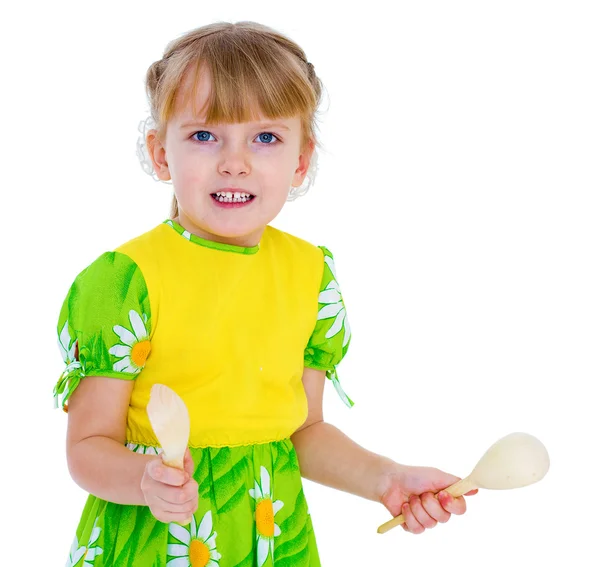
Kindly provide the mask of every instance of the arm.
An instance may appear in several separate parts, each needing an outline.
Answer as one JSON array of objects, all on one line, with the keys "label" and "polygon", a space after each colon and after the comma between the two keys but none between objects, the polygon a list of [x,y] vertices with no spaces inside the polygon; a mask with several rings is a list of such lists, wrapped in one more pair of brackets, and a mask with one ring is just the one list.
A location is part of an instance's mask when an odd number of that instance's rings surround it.
[{"label": "arm", "polygon": [[160,457],[134,453],[125,447],[126,418],[133,385],[133,381],[101,377],[86,377],[78,386],[69,401],[69,418],[67,436],[67,457],[70,473],[77,484],[85,490],[104,500],[119,504],[148,506],[152,514],[162,522],[187,522],[198,506],[198,485],[193,478],[194,464],[188,449],[186,453],[183,471],[164,465]]},{"label": "arm", "polygon": [[67,460],[70,473],[74,481],[84,490],[105,500],[121,504],[146,505],[141,488],[141,480],[148,462],[157,457],[137,454],[125,448],[126,417],[134,381],[100,377],[86,377],[79,385],[72,395],[69,402],[67,437]]},{"label": "arm", "polygon": [[400,466],[392,460],[368,451],[356,443],[334,426],[324,421],[322,405],[325,379],[325,372],[305,367],[302,378],[308,401],[308,417],[304,424],[293,434],[291,438],[297,452],[302,476],[312,481],[357,495],[370,500],[381,502],[381,498],[386,489],[386,478]]},{"label": "arm", "polygon": [[434,468],[402,465],[390,459],[371,452],[358,445],[338,429],[323,420],[322,402],[325,377],[325,372],[304,368],[303,381],[309,406],[307,421],[291,436],[298,456],[302,476],[310,480],[372,500],[382,503],[394,517],[402,513],[405,519],[404,530],[417,534],[435,526],[439,522],[447,522],[452,514],[463,514],[466,510],[466,504],[463,496],[456,498],[443,491],[435,496],[433,492],[437,492],[460,479]]}]

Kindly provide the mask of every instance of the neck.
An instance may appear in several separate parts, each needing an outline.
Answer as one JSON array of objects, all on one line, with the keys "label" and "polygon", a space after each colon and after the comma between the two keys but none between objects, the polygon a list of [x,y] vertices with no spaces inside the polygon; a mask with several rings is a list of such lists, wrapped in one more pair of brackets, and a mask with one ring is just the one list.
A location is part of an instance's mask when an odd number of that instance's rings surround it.
[{"label": "neck", "polygon": [[201,238],[214,242],[249,248],[258,245],[264,232],[265,227],[246,235],[234,236],[225,236],[211,233],[199,227],[194,223],[184,214],[180,212],[178,216],[172,219],[189,232]]}]

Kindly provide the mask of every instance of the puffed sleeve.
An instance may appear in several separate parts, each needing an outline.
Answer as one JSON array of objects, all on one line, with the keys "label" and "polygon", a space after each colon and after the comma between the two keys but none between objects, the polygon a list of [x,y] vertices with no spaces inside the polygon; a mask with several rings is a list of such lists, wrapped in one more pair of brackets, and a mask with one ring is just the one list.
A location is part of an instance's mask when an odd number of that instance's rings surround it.
[{"label": "puffed sleeve", "polygon": [[340,383],[337,373],[337,367],[347,352],[351,337],[351,333],[345,306],[337,280],[333,256],[327,248],[320,246],[324,256],[323,272],[318,299],[319,307],[315,327],[304,353],[304,363],[305,367],[326,371],[327,378],[331,380],[341,399],[349,408],[355,404],[345,393]]},{"label": "puffed sleeve", "polygon": [[76,277],[63,303],[57,326],[58,344],[65,364],[65,368],[54,389],[55,406],[67,410],[67,401],[82,379],[88,376],[103,376],[129,380],[135,379],[142,370],[151,351],[151,313],[147,287],[141,270],[129,256],[119,252],[106,252],[94,261]]}]

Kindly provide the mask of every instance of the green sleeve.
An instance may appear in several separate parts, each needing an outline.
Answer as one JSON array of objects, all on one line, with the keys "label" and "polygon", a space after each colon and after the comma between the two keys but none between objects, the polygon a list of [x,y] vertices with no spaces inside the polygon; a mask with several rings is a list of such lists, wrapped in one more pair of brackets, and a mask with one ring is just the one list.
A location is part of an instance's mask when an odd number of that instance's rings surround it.
[{"label": "green sleeve", "polygon": [[351,340],[351,333],[345,306],[337,280],[333,256],[327,248],[321,246],[324,256],[323,273],[318,300],[319,306],[315,327],[304,353],[304,363],[306,367],[326,371],[328,377],[333,383],[342,400],[350,407],[354,404],[345,393],[342,388],[337,375],[337,366],[345,356]]},{"label": "green sleeve", "polygon": [[117,252],[107,252],[99,257],[76,277],[63,303],[57,326],[59,348],[66,366],[54,390],[55,404],[64,406],[82,378],[88,376],[104,376],[132,380],[141,372],[150,353],[151,313],[147,287],[141,270],[127,255]]}]

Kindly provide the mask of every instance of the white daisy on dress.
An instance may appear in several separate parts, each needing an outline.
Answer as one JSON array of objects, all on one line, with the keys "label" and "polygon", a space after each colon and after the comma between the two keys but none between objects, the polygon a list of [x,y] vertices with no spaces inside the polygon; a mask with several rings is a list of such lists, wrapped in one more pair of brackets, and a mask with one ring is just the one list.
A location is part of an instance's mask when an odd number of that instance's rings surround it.
[{"label": "white daisy on dress", "polygon": [[98,518],[96,518],[87,546],[79,546],[77,537],[74,539],[66,565],[66,567],[73,567],[78,564],[83,556],[84,560],[81,567],[93,567],[96,557],[102,554],[103,550],[98,546],[93,546],[100,536],[101,528],[97,527]]},{"label": "white daisy on dress", "polygon": [[66,365],[70,364],[76,360],[75,354],[76,348],[76,340],[71,337],[68,328],[68,321],[65,321],[63,328],[60,333],[58,343],[59,348],[63,359]]},{"label": "white daisy on dress", "polygon": [[63,360],[66,365],[66,367],[62,374],[68,374],[72,369],[81,368],[81,363],[76,358],[77,340],[71,337],[68,328],[68,321],[66,321],[60,333],[58,340],[58,344]]},{"label": "white daisy on dress", "polygon": [[86,548],[86,552],[82,566],[83,567],[93,567],[94,561],[95,563],[95,558],[103,553],[103,551],[99,546],[92,547],[94,543],[98,540],[101,532],[101,528],[97,527],[98,518],[97,518],[90,536],[88,544]]},{"label": "white daisy on dress", "polygon": [[163,449],[159,447],[148,446],[140,444],[132,443],[131,442],[126,444],[126,447],[132,451],[139,454],[143,454],[158,455],[162,453]]},{"label": "white daisy on dress", "polygon": [[193,514],[189,528],[175,523],[169,524],[169,533],[181,544],[167,544],[167,554],[172,557],[167,563],[167,567],[218,567],[221,556],[216,547],[216,541],[217,533],[212,530],[212,514],[209,510],[204,516],[199,526],[196,528],[196,520]]},{"label": "white daisy on dress", "polygon": [[144,315],[144,319],[134,310],[130,310],[129,315],[132,331],[120,325],[114,325],[113,330],[119,337],[122,344],[117,344],[109,349],[109,353],[121,359],[113,365],[114,372],[126,372],[134,374],[139,373],[144,366],[147,359],[150,353],[151,345],[148,332],[145,325],[148,316]]},{"label": "white daisy on dress", "polygon": [[257,539],[258,543],[257,550],[258,567],[263,566],[270,552],[272,557],[274,552],[274,537],[281,535],[281,530],[275,522],[274,516],[285,504],[279,500],[273,502],[273,494],[270,488],[270,477],[266,468],[261,465],[260,472],[260,485],[255,479],[255,488],[249,490],[250,496],[257,501],[255,513],[255,517],[257,532]]},{"label": "white daisy on dress", "polygon": [[319,303],[326,304],[318,313],[317,320],[326,319],[334,317],[336,318],[324,337],[331,338],[344,329],[343,347],[348,344],[351,333],[349,324],[340,289],[336,279],[335,266],[332,258],[325,255],[325,260],[335,278],[329,283],[324,291],[321,292],[318,299]]},{"label": "white daisy on dress", "polygon": [[58,337],[58,344],[63,360],[66,365],[54,390],[55,407],[63,406],[66,412],[66,400],[72,392],[79,382],[80,379],[83,375],[83,371],[78,374],[72,374],[72,370],[82,369],[82,364],[76,359],[77,339],[71,337],[68,328],[68,321],[66,321]]},{"label": "white daisy on dress", "polygon": [[79,546],[78,539],[76,535],[71,547],[68,559],[66,563],[65,567],[74,567],[80,560],[86,552],[86,546]]}]

